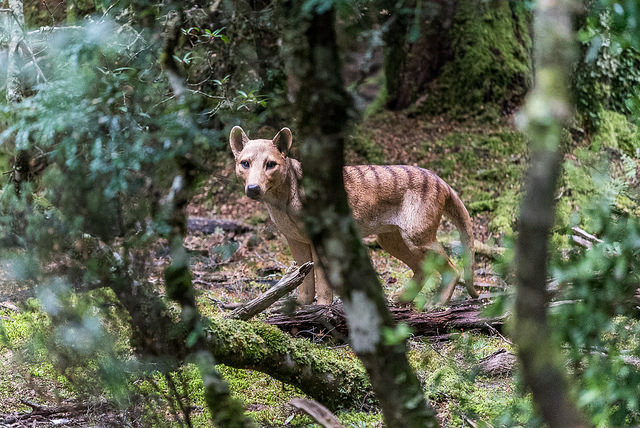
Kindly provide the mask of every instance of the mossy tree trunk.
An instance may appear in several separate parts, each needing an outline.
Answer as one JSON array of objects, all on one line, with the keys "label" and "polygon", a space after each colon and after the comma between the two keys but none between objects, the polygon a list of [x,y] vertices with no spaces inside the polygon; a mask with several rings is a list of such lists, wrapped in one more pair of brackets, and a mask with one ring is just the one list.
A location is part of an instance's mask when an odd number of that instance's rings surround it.
[{"label": "mossy tree trunk", "polygon": [[495,116],[513,111],[520,103],[530,86],[531,76],[531,56],[530,15],[523,2],[500,0],[481,2],[473,0],[438,0],[431,2],[416,2],[419,8],[406,2],[397,7],[395,1],[382,1],[381,6],[391,14],[383,23],[385,50],[385,65],[387,106],[394,109],[405,109],[418,101],[418,112],[430,114],[446,113],[455,116]]},{"label": "mossy tree trunk", "polygon": [[562,358],[550,338],[550,328],[547,323],[547,306],[549,297],[546,288],[549,235],[554,222],[555,190],[561,167],[560,139],[563,127],[571,117],[570,88],[568,76],[574,59],[574,35],[571,23],[572,12],[576,6],[571,0],[553,2],[539,2],[535,20],[536,38],[536,83],[525,107],[528,132],[532,146],[531,163],[525,185],[525,195],[522,202],[519,220],[519,233],[516,249],[516,263],[517,289],[515,309],[515,336],[525,384],[530,389],[537,408],[550,427],[581,427],[586,425],[571,399]]},{"label": "mossy tree trunk", "polygon": [[301,154],[304,173],[303,185],[305,190],[304,215],[306,229],[315,246],[332,287],[339,292],[343,300],[349,328],[350,346],[366,367],[375,394],[380,403],[387,427],[422,427],[437,426],[434,411],[426,402],[422,388],[407,359],[405,339],[387,343],[383,332],[393,330],[395,326],[384,295],[350,213],[342,177],[344,137],[349,115],[351,102],[344,88],[336,40],[334,9],[315,11],[305,16],[300,6],[292,4],[294,13],[290,20],[290,48],[295,52],[293,69],[300,86],[295,106],[299,114],[299,134],[302,142]]}]

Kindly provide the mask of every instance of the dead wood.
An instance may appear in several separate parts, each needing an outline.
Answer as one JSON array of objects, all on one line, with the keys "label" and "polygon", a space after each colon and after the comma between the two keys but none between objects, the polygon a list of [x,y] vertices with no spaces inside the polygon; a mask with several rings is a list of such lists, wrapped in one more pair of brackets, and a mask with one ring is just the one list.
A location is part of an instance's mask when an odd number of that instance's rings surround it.
[{"label": "dead wood", "polygon": [[591,234],[576,226],[572,227],[572,231],[582,238],[587,240],[591,242],[600,243],[604,242],[603,241],[595,236]]},{"label": "dead wood", "polygon": [[517,360],[515,355],[503,348],[502,348],[488,356],[481,359],[478,365],[480,372],[492,376],[508,375],[512,372]]},{"label": "dead wood", "polygon": [[233,310],[229,317],[246,321],[265,310],[282,297],[293,290],[301,284],[307,275],[313,269],[313,262],[308,262],[294,269],[291,269],[283,276],[281,280],[263,294]]},{"label": "dead wood", "polygon": [[47,418],[55,415],[57,419],[63,419],[74,418],[79,415],[84,415],[88,412],[93,411],[102,411],[112,407],[111,403],[104,401],[89,403],[71,404],[56,406],[51,406],[41,405],[25,399],[20,399],[22,403],[32,408],[31,412],[19,413],[8,415],[3,415],[4,417],[0,419],[0,426],[36,426],[37,423],[50,423]]},{"label": "dead wood", "polygon": [[225,232],[244,233],[251,230],[252,227],[241,222],[224,219],[214,219],[195,217],[190,217],[187,221],[187,230],[190,232],[199,232],[205,234],[213,234],[220,230]]},{"label": "dead wood", "polygon": [[304,412],[320,425],[325,428],[344,428],[335,415],[322,405],[315,400],[294,398],[288,404],[295,408]]},{"label": "dead wood", "polygon": [[572,227],[572,231],[575,233],[572,237],[573,242],[578,245],[588,249],[592,248],[595,243],[602,243],[603,241],[591,234],[578,227]]},{"label": "dead wood", "polygon": [[[491,318],[484,317],[481,313],[489,302],[485,299],[469,299],[444,309],[440,308],[429,312],[419,312],[403,307],[391,307],[390,310],[396,323],[404,323],[411,327],[414,336],[423,336],[442,337],[450,331],[466,331],[473,330],[491,333],[501,329],[506,316]],[[270,316],[264,321],[294,335],[311,336],[330,334],[338,340],[343,340],[348,334],[347,325],[343,307],[340,303],[328,306],[316,306],[312,305],[302,308],[291,314],[275,313]]]},{"label": "dead wood", "polygon": [[[475,253],[492,259],[500,259],[504,254],[507,248],[495,246],[491,246],[484,243],[476,240],[474,243],[473,248]],[[455,248],[460,248],[461,246],[460,241],[443,241],[442,244],[445,249],[450,253]]]}]

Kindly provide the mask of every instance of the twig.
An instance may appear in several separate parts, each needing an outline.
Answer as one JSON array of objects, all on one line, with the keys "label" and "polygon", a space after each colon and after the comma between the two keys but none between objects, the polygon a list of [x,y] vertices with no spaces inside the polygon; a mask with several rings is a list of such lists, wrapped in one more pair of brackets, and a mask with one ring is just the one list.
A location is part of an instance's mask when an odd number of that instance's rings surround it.
[{"label": "twig", "polygon": [[502,340],[510,345],[513,345],[513,343],[505,337],[494,327],[487,323],[485,323],[485,324],[490,331],[499,336]]},{"label": "twig", "polygon": [[[474,249],[475,253],[488,257],[492,259],[497,259],[503,256],[503,255],[507,248],[495,246],[491,246],[479,241],[474,241]],[[446,242],[446,241],[441,243],[448,251],[452,248],[461,246],[460,241],[452,241]]]},{"label": "twig", "polygon": [[22,48],[23,52],[24,52],[30,56],[39,76],[41,77],[44,82],[48,82],[42,70],[39,65],[38,66],[37,60],[33,52],[29,46],[27,44],[24,39],[19,42],[19,46]]},{"label": "twig", "polygon": [[33,30],[26,33],[27,36],[31,36],[46,33],[69,30],[80,30],[84,28],[80,26],[43,26],[36,30]]},{"label": "twig", "polygon": [[246,321],[266,309],[274,303],[280,298],[286,294],[292,291],[302,283],[306,276],[312,270],[313,262],[307,262],[294,270],[286,273],[281,280],[267,291],[256,298],[232,311],[229,317]]}]

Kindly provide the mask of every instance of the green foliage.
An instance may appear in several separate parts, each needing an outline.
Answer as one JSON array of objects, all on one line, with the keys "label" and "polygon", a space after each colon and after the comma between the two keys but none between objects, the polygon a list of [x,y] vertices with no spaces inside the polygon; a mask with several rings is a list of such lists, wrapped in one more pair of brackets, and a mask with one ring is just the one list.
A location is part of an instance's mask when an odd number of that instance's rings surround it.
[{"label": "green foliage", "polygon": [[371,137],[370,132],[372,132],[362,128],[357,128],[353,135],[348,140],[346,144],[347,145],[346,150],[354,152],[355,155],[358,159],[358,163],[379,164],[384,163],[384,154],[381,147],[376,144]]},{"label": "green foliage", "polygon": [[519,203],[519,189],[524,167],[523,159],[527,152],[526,141],[521,133],[504,129],[476,132],[455,132],[434,143],[425,144],[423,149],[438,155],[429,167],[449,183],[470,202],[467,207],[473,215],[485,211],[493,212],[489,228],[502,235],[512,230]]},{"label": "green foliage", "polygon": [[576,107],[588,126],[595,131],[610,118],[601,116],[607,111],[613,111],[627,115],[637,114],[640,82],[640,52],[637,46],[631,46],[620,38],[620,29],[616,27],[616,20],[621,16],[615,10],[615,5],[610,4],[604,7],[593,1],[584,25],[578,35],[583,44],[583,58],[577,65],[573,86],[576,94]]},{"label": "green foliage", "polygon": [[426,378],[425,391],[430,400],[437,403],[449,425],[464,427],[470,419],[480,426],[518,426],[527,422],[532,413],[532,405],[529,398],[517,393],[516,380],[509,377],[490,377],[479,374],[478,366],[479,360],[502,348],[511,348],[497,337],[489,337],[482,335],[464,333],[456,336],[449,342],[441,344],[428,344],[418,353],[412,353],[410,358],[415,359],[418,372]]},{"label": "green foliage", "polygon": [[568,260],[555,260],[552,274],[562,283],[560,299],[572,302],[561,306],[551,312],[556,337],[568,350],[568,357],[579,381],[579,404],[589,413],[596,426],[625,426],[637,424],[640,419],[637,390],[640,379],[640,373],[632,361],[640,356],[640,325],[637,321],[637,308],[633,302],[640,276],[640,223],[634,217],[620,217],[612,213],[612,199],[606,198],[596,203],[583,215],[589,219],[592,229],[604,242],[587,251],[575,247]]},{"label": "green foliage", "polygon": [[531,67],[530,52],[531,48],[530,23],[530,15],[523,2],[504,1],[479,3],[472,0],[456,1],[457,8],[452,29],[452,44],[453,60],[445,64],[437,80],[435,93],[430,95],[420,110],[429,114],[445,113],[455,118],[472,116],[495,120],[503,113],[513,111],[519,104],[531,84]]},{"label": "green foliage", "polygon": [[606,147],[619,150],[631,157],[640,158],[640,131],[636,124],[630,122],[625,115],[611,111],[601,111],[599,115],[600,121],[600,125],[598,131],[592,138],[593,151],[597,152]]},{"label": "green foliage", "polygon": [[[191,91],[175,99],[155,54],[158,48],[131,28],[104,18],[98,22],[88,22],[80,29],[55,33],[48,47],[50,58],[42,64],[48,72],[48,81],[38,86],[35,93],[17,105],[0,105],[0,142],[5,152],[23,150],[34,159],[40,159],[46,168],[36,181],[20,183],[17,195],[13,183],[5,184],[0,201],[0,221],[3,238],[20,246],[22,250],[3,253],[1,258],[12,269],[15,280],[31,280],[48,321],[24,345],[38,362],[45,360],[72,385],[73,391],[88,395],[105,394],[116,402],[126,405],[135,393],[134,379],[151,368],[158,369],[174,354],[152,361],[132,357],[128,319],[114,294],[98,290],[89,292],[84,288],[134,286],[140,290],[150,288],[148,267],[152,265],[150,247],[174,231],[171,204],[175,202],[176,178],[187,168],[194,177],[198,172],[190,159],[203,155],[216,146],[217,133],[206,129],[199,113],[209,106]],[[188,273],[173,272],[183,286]]]}]

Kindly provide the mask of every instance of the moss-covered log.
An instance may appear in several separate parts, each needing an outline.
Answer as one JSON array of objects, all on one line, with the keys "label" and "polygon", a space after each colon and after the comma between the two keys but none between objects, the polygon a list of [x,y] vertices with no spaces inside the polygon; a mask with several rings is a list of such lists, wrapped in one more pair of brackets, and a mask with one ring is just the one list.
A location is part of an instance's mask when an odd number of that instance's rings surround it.
[{"label": "moss-covered log", "polygon": [[[278,380],[297,387],[311,397],[333,410],[343,408],[360,408],[372,405],[374,401],[366,371],[357,359],[338,356],[332,351],[303,339],[295,339],[273,326],[257,321],[248,322],[217,317],[202,320],[206,333],[203,342],[206,348],[213,356],[216,363],[236,368],[256,370],[267,374]],[[183,323],[175,323],[165,303],[151,288],[143,285],[134,288],[131,284],[122,284],[113,288],[122,304],[130,315],[134,335],[133,340],[134,348],[138,354],[164,358],[168,371],[177,368],[191,351],[184,345],[189,332]],[[226,400],[231,398],[222,393]]]},{"label": "moss-covered log", "polygon": [[257,370],[268,374],[274,378],[297,387],[332,410],[343,408],[358,408],[370,406],[373,402],[371,388],[365,369],[355,356],[351,358],[338,356],[332,351],[303,339],[295,339],[273,326],[257,321],[248,322],[217,318],[210,321],[208,340],[211,351],[218,362],[236,368]]}]

